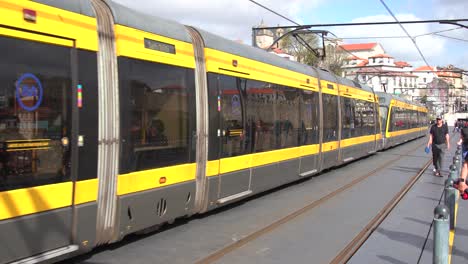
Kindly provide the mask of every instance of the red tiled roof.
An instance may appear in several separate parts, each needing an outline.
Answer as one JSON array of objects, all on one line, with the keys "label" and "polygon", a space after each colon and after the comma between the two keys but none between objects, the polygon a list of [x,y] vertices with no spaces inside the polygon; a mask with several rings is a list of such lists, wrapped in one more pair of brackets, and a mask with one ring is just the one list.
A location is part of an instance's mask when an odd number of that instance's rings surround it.
[{"label": "red tiled roof", "polygon": [[385,54],[377,54],[379,55],[375,55],[368,58],[393,58],[392,56]]},{"label": "red tiled roof", "polygon": [[282,49],[278,48],[274,48],[272,49],[274,53],[275,52],[277,54],[285,54],[285,53]]},{"label": "red tiled roof", "polygon": [[413,71],[434,71],[435,69],[434,67],[428,66],[422,66],[417,68]]},{"label": "red tiled roof", "polygon": [[397,61],[396,63],[395,61],[395,65],[398,67],[402,67],[400,68],[407,67],[411,67],[411,65],[406,62],[402,61]]},{"label": "red tiled roof", "polygon": [[356,65],[359,67],[360,67],[364,66],[368,64],[368,60],[364,60],[358,64]]},{"label": "red tiled roof", "polygon": [[448,72],[441,71],[436,73],[438,75],[436,76],[442,77],[457,78],[461,78],[461,74],[460,73]]},{"label": "red tiled roof", "polygon": [[364,50],[369,50],[373,48],[378,44],[376,43],[360,43],[358,44],[345,44],[338,46],[341,48],[345,50],[351,51]]}]

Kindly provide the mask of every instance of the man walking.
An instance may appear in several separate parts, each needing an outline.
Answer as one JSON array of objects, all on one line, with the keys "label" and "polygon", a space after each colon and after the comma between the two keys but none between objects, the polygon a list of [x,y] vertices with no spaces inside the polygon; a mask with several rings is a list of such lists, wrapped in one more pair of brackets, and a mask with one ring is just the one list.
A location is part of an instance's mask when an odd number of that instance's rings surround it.
[{"label": "man walking", "polygon": [[428,147],[432,146],[433,159],[433,163],[435,170],[435,176],[442,177],[441,172],[443,158],[445,149],[449,150],[450,146],[449,137],[449,132],[447,126],[443,124],[441,117],[436,117],[436,124],[432,125],[430,130],[429,139],[427,146]]}]

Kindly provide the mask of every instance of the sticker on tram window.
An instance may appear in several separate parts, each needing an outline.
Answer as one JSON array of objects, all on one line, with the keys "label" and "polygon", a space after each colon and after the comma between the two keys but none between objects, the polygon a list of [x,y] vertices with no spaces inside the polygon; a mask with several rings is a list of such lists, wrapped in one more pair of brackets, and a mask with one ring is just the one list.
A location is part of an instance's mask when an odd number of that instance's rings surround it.
[{"label": "sticker on tram window", "polygon": [[41,104],[43,97],[43,88],[41,83],[39,79],[33,74],[29,73],[24,73],[16,82],[16,98],[18,103],[20,107],[27,111],[31,112],[37,110]]}]

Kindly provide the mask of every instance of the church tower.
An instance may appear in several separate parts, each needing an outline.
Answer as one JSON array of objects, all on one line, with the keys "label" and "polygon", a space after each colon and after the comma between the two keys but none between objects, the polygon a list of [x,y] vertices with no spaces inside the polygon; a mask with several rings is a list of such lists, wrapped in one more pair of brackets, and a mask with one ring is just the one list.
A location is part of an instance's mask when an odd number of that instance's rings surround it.
[{"label": "church tower", "polygon": [[[272,31],[271,30],[263,29],[262,30],[258,30],[256,33],[256,39],[255,39],[257,47],[264,49],[266,49],[272,45],[274,40],[274,35]],[[267,27],[264,23],[263,19],[258,27],[262,28],[263,27]]]}]

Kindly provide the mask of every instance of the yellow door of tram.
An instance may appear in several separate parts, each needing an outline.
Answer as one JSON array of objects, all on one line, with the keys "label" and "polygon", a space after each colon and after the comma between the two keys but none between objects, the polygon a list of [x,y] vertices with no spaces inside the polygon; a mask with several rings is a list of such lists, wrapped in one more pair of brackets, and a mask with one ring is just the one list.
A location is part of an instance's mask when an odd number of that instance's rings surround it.
[{"label": "yellow door of tram", "polygon": [[73,174],[72,151],[78,146],[72,146],[75,141],[73,134],[72,121],[76,116],[76,110],[72,110],[72,105],[77,99],[73,98],[75,81],[73,80],[74,42],[70,40],[2,27],[0,27],[0,242],[0,263],[26,258],[55,249],[66,248],[70,250],[72,227],[73,179],[77,176]]}]

